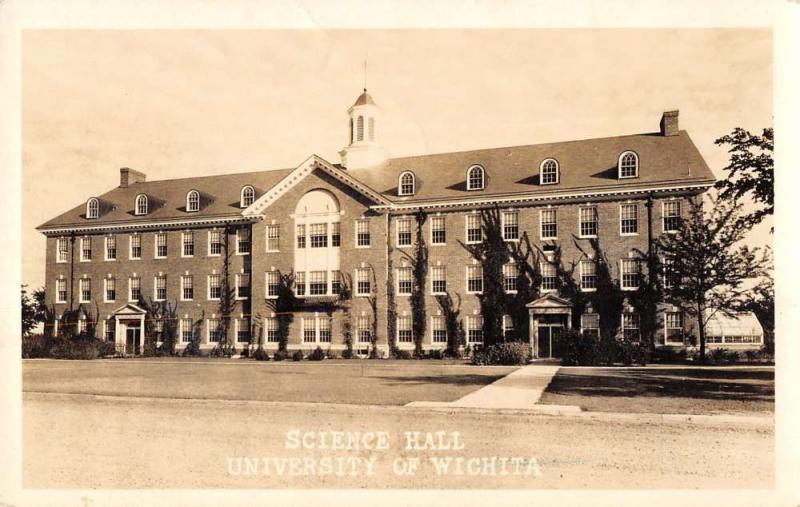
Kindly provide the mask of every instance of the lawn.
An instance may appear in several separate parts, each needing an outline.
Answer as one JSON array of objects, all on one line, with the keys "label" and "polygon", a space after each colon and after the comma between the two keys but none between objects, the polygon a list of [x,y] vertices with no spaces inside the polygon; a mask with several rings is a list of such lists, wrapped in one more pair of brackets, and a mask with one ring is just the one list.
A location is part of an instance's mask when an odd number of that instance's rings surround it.
[{"label": "lawn", "polygon": [[540,404],[577,405],[588,411],[634,413],[737,414],[770,413],[774,411],[774,368],[665,367],[652,366],[643,368],[561,368],[540,399]]},{"label": "lawn", "polygon": [[403,405],[412,401],[454,401],[514,371],[516,367],[480,367],[445,361],[377,361],[365,360],[310,362],[258,362],[250,360],[186,359],[172,359],[69,361],[41,360],[23,361],[23,391],[153,397],[337,403],[368,405]]}]

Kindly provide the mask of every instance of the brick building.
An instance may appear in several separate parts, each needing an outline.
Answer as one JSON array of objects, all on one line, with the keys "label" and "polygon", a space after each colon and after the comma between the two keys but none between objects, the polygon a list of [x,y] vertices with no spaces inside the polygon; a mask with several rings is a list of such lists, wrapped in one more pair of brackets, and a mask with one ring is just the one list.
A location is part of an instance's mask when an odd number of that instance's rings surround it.
[{"label": "brick building", "polygon": [[[421,210],[428,216],[422,228],[428,248],[427,327],[422,343],[426,349],[445,347],[447,330],[435,296],[446,292],[458,298],[468,343],[480,342],[482,334],[479,295],[483,286],[482,269],[464,246],[482,240],[480,209],[499,206],[504,240],[515,242],[524,234],[543,251],[559,244],[564,262],[578,262],[577,275],[584,291],[593,290],[594,264],[578,247],[598,238],[623,289],[634,289],[637,251],[647,251],[648,239],[674,230],[688,207],[685,199],[706,191],[714,182],[713,175],[687,133],[678,129],[678,111],[664,112],[658,132],[594,139],[388,159],[381,146],[379,109],[366,90],[349,110],[349,141],[336,165],[313,154],[296,168],[147,182],[144,173],[121,168],[119,186],[49,221],[37,228],[47,237],[46,300],[58,318],[50,325],[86,325],[84,316],[76,323],[58,323],[64,309],[82,307],[98,322],[96,333],[132,352],[140,350],[146,315],[141,300],[170,302],[176,306],[179,350],[199,329],[202,348],[209,349],[226,338],[241,346],[255,333],[267,349],[278,347],[279,327],[274,303],[287,279],[301,304],[294,309],[288,332],[288,349],[344,348],[345,326],[351,329],[355,350],[368,349],[374,335],[380,350],[388,348],[388,330],[393,328],[399,348],[414,348],[409,294],[414,281],[411,260],[416,233],[415,213]],[[542,296],[528,305],[529,337],[538,357],[551,355],[551,337],[569,323],[570,302],[549,291],[553,268],[542,263]],[[689,325],[678,309],[664,306],[657,344],[675,345],[673,336]],[[227,285],[234,291],[227,338],[221,334],[221,304]],[[346,311],[334,304],[343,283],[353,292]],[[622,319],[623,332],[636,334],[637,315],[626,312]],[[588,310],[580,322],[587,333],[597,328],[597,315]],[[508,291],[514,291],[515,265],[504,267]],[[514,335],[512,315],[502,319],[507,332]],[[391,278],[394,296],[387,299],[387,283]],[[394,327],[386,320],[396,313]]]}]

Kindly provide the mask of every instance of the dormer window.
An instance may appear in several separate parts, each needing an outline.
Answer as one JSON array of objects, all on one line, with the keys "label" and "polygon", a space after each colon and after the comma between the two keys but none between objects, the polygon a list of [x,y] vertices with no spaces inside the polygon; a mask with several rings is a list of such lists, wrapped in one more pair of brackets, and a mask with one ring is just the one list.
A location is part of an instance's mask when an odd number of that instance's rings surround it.
[{"label": "dormer window", "polygon": [[148,212],[148,197],[144,194],[139,194],[135,200],[135,215],[146,215]]},{"label": "dormer window", "polygon": [[401,196],[409,196],[414,195],[415,191],[415,177],[413,173],[406,171],[400,175],[398,186],[398,194]]},{"label": "dormer window", "polygon": [[620,179],[627,178],[633,178],[638,177],[639,161],[637,154],[631,151],[626,151],[621,154],[618,163],[618,174]]},{"label": "dormer window", "polygon": [[243,209],[253,204],[255,197],[255,192],[252,186],[246,185],[248,186],[243,187],[241,191],[240,201],[240,205]]},{"label": "dormer window", "polygon": [[199,192],[195,190],[191,190],[191,191],[187,193],[186,202],[186,208],[187,212],[195,212],[199,211],[200,207],[200,199]]},{"label": "dormer window", "polygon": [[557,184],[559,181],[559,167],[557,161],[553,159],[545,159],[540,166],[540,183],[543,185]]},{"label": "dormer window", "polygon": [[86,219],[94,219],[98,218],[99,214],[99,202],[97,198],[91,198],[87,201],[86,208]]},{"label": "dormer window", "polygon": [[479,165],[473,165],[468,169],[467,174],[467,190],[471,191],[474,190],[483,190],[485,187],[485,175],[484,168]]}]

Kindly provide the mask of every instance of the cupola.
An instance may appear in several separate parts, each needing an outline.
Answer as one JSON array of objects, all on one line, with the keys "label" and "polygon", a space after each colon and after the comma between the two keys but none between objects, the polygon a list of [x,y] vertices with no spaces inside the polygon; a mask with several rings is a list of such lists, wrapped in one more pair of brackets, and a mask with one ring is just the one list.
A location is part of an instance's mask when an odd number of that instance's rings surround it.
[{"label": "cupola", "polygon": [[365,87],[363,92],[348,110],[349,120],[349,144],[340,151],[342,165],[347,169],[360,169],[378,166],[387,159],[386,154],[379,142],[379,109]]}]

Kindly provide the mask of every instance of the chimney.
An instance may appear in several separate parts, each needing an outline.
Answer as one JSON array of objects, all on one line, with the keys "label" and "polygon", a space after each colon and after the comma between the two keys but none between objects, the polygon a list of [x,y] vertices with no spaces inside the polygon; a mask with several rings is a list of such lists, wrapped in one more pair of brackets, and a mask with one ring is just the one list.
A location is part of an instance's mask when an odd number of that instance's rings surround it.
[{"label": "chimney", "polygon": [[660,131],[662,136],[674,136],[678,134],[679,130],[679,110],[673,110],[671,111],[665,111],[662,116],[660,123]]},{"label": "chimney", "polygon": [[146,176],[144,173],[128,168],[120,168],[120,183],[118,187],[125,188],[132,184],[146,181]]}]

